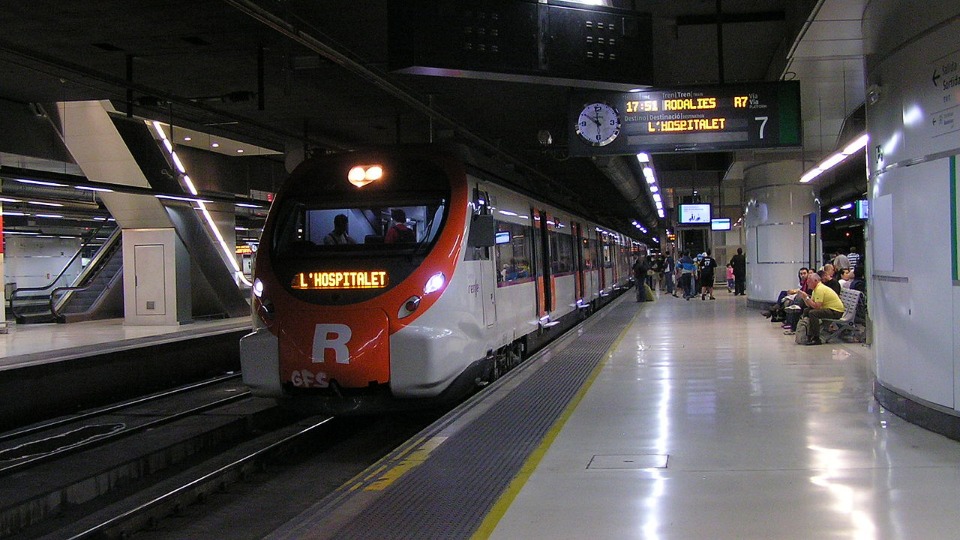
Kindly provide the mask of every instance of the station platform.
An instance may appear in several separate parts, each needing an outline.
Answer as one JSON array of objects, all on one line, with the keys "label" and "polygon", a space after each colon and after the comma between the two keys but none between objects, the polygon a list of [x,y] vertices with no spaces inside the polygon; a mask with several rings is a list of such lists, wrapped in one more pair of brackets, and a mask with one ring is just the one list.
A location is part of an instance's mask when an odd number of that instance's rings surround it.
[{"label": "station platform", "polygon": [[956,537],[956,501],[960,500],[960,443],[915,426],[885,411],[873,398],[872,350],[863,344],[842,343],[802,346],[740,298],[720,292],[715,301],[661,296],[654,302],[636,304],[629,292],[551,346],[275,532],[270,538],[442,538],[549,539],[611,538],[678,539],[945,538]]},{"label": "station platform", "polygon": [[0,429],[5,429],[194,381],[210,375],[239,370],[239,339],[251,329],[250,317],[195,322],[173,326],[128,326],[121,318],[65,324],[11,325],[7,334],[0,334],[0,392],[4,405],[0,410]]}]

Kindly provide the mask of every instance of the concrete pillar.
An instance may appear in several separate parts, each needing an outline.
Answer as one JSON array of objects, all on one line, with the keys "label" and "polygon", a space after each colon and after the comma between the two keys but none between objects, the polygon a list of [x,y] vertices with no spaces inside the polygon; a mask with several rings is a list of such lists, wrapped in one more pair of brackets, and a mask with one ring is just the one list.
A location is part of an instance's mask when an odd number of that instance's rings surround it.
[{"label": "concrete pillar", "polygon": [[[957,172],[960,149],[960,49],[960,25],[956,24],[957,2],[930,2],[919,0],[877,0],[866,4],[863,23],[868,94],[866,113],[869,142],[867,148],[869,218],[867,224],[866,275],[876,368],[878,400],[900,416],[955,438],[960,438],[960,183]],[[915,405],[904,406],[908,399]]]},{"label": "concrete pillar", "polygon": [[781,290],[792,287],[797,283],[797,273],[800,267],[807,266],[819,256],[819,242],[811,242],[811,222],[815,236],[819,234],[819,206],[813,189],[809,186],[797,183],[805,169],[802,161],[781,161],[755,164],[744,168],[746,245],[744,250],[747,260],[747,276],[746,291],[749,300],[768,304],[776,301]]}]

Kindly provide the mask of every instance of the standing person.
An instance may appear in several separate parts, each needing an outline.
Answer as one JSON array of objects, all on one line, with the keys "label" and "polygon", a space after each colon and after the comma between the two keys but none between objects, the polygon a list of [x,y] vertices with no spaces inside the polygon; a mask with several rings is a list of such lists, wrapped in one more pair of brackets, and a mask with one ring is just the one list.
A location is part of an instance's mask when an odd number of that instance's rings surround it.
[{"label": "standing person", "polygon": [[708,294],[711,300],[715,300],[713,292],[715,277],[715,270],[718,264],[716,260],[711,255],[711,250],[707,249],[701,261],[701,267],[700,271],[701,281],[701,299],[705,301]]},{"label": "standing person", "polygon": [[745,295],[746,259],[741,248],[737,248],[737,254],[732,257],[730,263],[733,269],[735,284],[735,295]]},{"label": "standing person", "polygon": [[728,263],[726,266],[726,278],[728,293],[732,293],[734,289],[735,279],[732,265]]},{"label": "standing person", "polygon": [[843,270],[851,269],[851,265],[848,256],[842,253],[838,253],[833,259],[832,262],[838,274],[842,274]]},{"label": "standing person", "polygon": [[356,244],[356,241],[348,234],[348,217],[343,214],[337,214],[334,219],[334,229],[323,238],[323,244],[328,245]]},{"label": "standing person", "polygon": [[636,291],[636,301],[641,302],[645,301],[646,297],[645,289],[647,276],[648,267],[645,256],[638,256],[632,268],[634,276]]},{"label": "standing person", "polygon": [[416,236],[413,230],[406,225],[406,215],[404,210],[398,208],[391,211],[391,218],[394,223],[387,232],[384,241],[386,243],[409,242],[416,242]]},{"label": "standing person", "polygon": [[667,294],[670,294],[676,297],[676,294],[674,284],[675,262],[672,253],[668,251],[664,263],[664,281]]},{"label": "standing person", "polygon": [[852,269],[856,270],[861,256],[857,251],[857,248],[854,246],[850,246],[850,253],[846,256],[848,260],[849,264]]},{"label": "standing person", "polygon": [[688,252],[684,252],[679,262],[680,274],[680,287],[683,291],[684,299],[688,300],[695,295],[694,288],[694,279],[695,265],[693,259],[690,257]]}]

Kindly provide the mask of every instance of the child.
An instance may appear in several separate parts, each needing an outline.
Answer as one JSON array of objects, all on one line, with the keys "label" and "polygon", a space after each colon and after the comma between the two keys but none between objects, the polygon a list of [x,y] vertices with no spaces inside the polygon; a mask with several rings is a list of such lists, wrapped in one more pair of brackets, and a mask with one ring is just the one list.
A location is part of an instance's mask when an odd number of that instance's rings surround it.
[{"label": "child", "polygon": [[734,272],[733,268],[731,264],[726,264],[726,278],[728,290],[728,294],[729,293],[733,292],[735,281]]}]

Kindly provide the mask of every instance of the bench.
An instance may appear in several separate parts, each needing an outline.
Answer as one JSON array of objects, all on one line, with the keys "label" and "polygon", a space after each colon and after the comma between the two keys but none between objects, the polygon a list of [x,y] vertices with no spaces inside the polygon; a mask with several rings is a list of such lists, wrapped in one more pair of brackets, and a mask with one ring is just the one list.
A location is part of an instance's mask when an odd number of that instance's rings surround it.
[{"label": "bench", "polygon": [[862,293],[856,290],[843,288],[841,291],[840,298],[844,306],[844,313],[842,317],[838,319],[821,319],[821,342],[826,343],[833,339],[841,337],[848,332],[852,332],[856,330],[856,318],[858,306],[860,304]]}]

